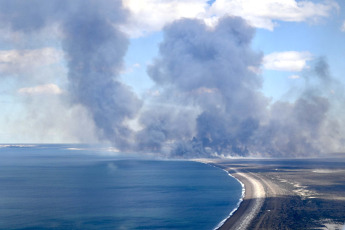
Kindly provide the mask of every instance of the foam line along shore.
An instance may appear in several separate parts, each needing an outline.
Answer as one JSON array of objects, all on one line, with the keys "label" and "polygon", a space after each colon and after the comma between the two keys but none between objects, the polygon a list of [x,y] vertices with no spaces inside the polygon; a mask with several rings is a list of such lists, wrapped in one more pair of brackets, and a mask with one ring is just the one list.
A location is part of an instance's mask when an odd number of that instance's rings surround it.
[{"label": "foam line along shore", "polygon": [[247,229],[251,222],[256,216],[260,210],[262,206],[265,196],[265,190],[263,184],[261,184],[261,180],[257,178],[253,174],[241,169],[236,168],[236,169],[229,166],[223,162],[218,160],[208,159],[198,159],[197,161],[210,164],[214,166],[218,167],[226,171],[230,175],[235,178],[240,182],[243,187],[242,199],[240,202],[238,207],[230,213],[229,217],[223,221],[222,220],[221,224],[216,228],[221,230],[234,229]]}]

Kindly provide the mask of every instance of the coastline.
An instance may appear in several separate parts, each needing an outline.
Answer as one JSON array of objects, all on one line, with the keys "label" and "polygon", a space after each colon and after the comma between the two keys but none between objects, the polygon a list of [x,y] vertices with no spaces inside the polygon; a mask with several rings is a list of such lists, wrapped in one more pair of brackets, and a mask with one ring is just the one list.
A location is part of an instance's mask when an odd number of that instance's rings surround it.
[{"label": "coastline", "polygon": [[217,226],[212,230],[216,230],[224,228],[223,227],[237,211],[241,206],[241,204],[245,198],[246,191],[245,188],[245,184],[238,178],[232,175],[230,172],[220,165],[217,165],[216,162],[210,159],[193,159],[192,161],[209,165],[215,167],[224,171],[228,174],[227,175],[233,178],[239,182],[242,188],[242,190],[241,197],[236,205],[236,207],[231,211],[227,217],[217,224]]},{"label": "coastline", "polygon": [[232,176],[243,183],[245,190],[245,195],[237,210],[230,214],[228,218],[220,223],[218,229],[222,230],[245,229],[318,229],[322,230],[331,229],[345,229],[344,215],[345,211],[345,160],[316,158],[318,159],[195,159],[196,161],[211,165],[222,169],[226,171]]},{"label": "coastline", "polygon": [[[224,225],[226,221],[228,221],[239,208],[245,197],[245,185],[237,178],[233,176],[230,172],[226,170],[221,168],[224,171],[231,177],[235,179],[241,184],[242,190],[241,198],[239,200],[236,206],[225,219],[220,222],[214,229],[214,230],[218,230],[219,229]],[[221,167],[215,166],[216,167],[220,168]]]},{"label": "coastline", "polygon": [[261,183],[251,175],[247,173],[236,170],[229,169],[229,173],[243,184],[245,193],[242,201],[237,210],[234,211],[233,215],[230,215],[218,229],[221,230],[236,229],[241,230],[247,229],[262,207],[265,196],[265,191]]},{"label": "coastline", "polygon": [[226,171],[228,175],[234,178],[241,184],[242,188],[242,196],[236,208],[230,212],[229,216],[219,223],[215,229],[220,230],[243,230],[248,228],[252,221],[257,215],[262,207],[265,196],[265,190],[259,179],[255,178],[255,176],[250,173],[243,170],[228,167],[220,162],[214,160],[208,159],[197,159],[196,161],[214,166]]}]

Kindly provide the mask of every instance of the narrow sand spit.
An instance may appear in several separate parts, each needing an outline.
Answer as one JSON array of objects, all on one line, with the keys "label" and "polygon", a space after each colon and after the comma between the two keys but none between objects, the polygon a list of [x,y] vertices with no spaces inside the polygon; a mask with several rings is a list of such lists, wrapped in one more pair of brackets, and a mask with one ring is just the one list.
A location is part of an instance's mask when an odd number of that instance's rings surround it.
[{"label": "narrow sand spit", "polygon": [[230,173],[234,177],[243,183],[245,190],[243,200],[237,210],[233,213],[234,214],[225,221],[222,226],[217,229],[222,230],[242,230],[247,229],[253,218],[257,215],[261,208],[264,201],[266,195],[264,187],[262,183],[261,184],[262,179],[255,176],[251,173],[241,169],[241,171],[230,167],[224,167],[224,165],[220,164],[216,161],[211,159],[194,159],[194,160],[202,163],[209,164],[219,167]]},{"label": "narrow sand spit", "polygon": [[260,181],[253,176],[252,173],[240,172],[237,170],[232,171],[232,169],[225,169],[232,172],[231,175],[232,175],[243,183],[245,188],[245,195],[241,204],[231,217],[227,219],[223,225],[218,229],[222,230],[235,229],[240,230],[247,229],[252,220],[256,216],[260,209],[263,203],[265,196],[265,190],[263,186]]}]

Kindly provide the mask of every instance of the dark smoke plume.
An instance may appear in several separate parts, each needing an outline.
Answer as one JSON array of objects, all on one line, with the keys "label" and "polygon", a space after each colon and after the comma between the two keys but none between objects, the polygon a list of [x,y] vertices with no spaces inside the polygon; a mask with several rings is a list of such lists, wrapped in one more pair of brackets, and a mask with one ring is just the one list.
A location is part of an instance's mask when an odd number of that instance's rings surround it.
[{"label": "dark smoke plume", "polygon": [[128,87],[122,84],[117,78],[122,67],[123,58],[127,50],[128,40],[126,36],[116,28],[118,24],[124,21],[127,13],[122,9],[121,0],[44,0],[29,0],[25,1],[15,0],[11,1],[3,0],[0,4],[2,21],[13,30],[25,33],[34,33],[52,24],[58,24],[63,32],[62,43],[68,65],[68,76],[70,83],[70,93],[74,103],[81,104],[87,108],[100,132],[100,136],[109,140],[120,148],[125,149],[130,147],[131,131],[125,124],[127,120],[133,118],[141,106],[141,103]]},{"label": "dark smoke plume", "polygon": [[[339,135],[334,135],[333,129],[339,122],[331,119],[330,115],[332,104],[328,93],[334,85],[334,79],[330,76],[327,62],[321,58],[315,63],[312,72],[306,73],[305,86],[296,102],[285,102],[279,101],[270,105],[269,99],[264,97],[261,92],[262,78],[252,70],[260,68],[262,56],[251,48],[251,41],[254,35],[254,31],[241,18],[223,18],[215,28],[209,28],[200,21],[196,20],[180,20],[165,28],[164,33],[164,40],[161,44],[159,56],[148,70],[151,77],[163,91],[160,100],[170,103],[178,111],[182,105],[194,108],[185,119],[184,123],[193,124],[192,134],[176,130],[178,135],[162,135],[159,146],[155,144],[156,138],[151,134],[164,133],[169,133],[170,129],[161,129],[165,127],[186,126],[177,119],[170,119],[174,114],[168,113],[160,119],[166,122],[163,126],[156,122],[154,126],[147,123],[145,119],[140,121],[145,128],[141,131],[141,135],[146,137],[144,144],[147,148],[154,146],[155,150],[161,151],[162,141],[170,143],[172,156],[187,157],[218,155],[246,156],[251,155],[283,157],[295,157],[316,155],[333,151],[341,146],[339,141],[333,146],[325,140],[331,135],[334,140],[339,140]],[[144,114],[151,118],[158,108]],[[164,106],[159,109],[164,111]]]},{"label": "dark smoke plume", "polygon": [[[0,22],[2,26],[27,35],[36,33],[50,26],[57,26],[62,34],[60,38],[68,66],[69,94],[72,102],[86,108],[98,129],[100,137],[110,141],[117,147],[123,150],[132,150],[164,153],[174,157],[218,156],[222,155],[239,156],[257,155],[261,156],[290,157],[308,156],[344,150],[344,120],[338,116],[343,110],[344,98],[342,86],[331,77],[327,61],[321,58],[314,63],[314,68],[304,74],[305,85],[296,101],[280,101],[273,103],[262,94],[262,77],[255,71],[261,67],[262,54],[253,50],[251,44],[255,31],[240,18],[236,17],[222,18],[214,28],[207,27],[202,21],[187,19],[176,21],[164,29],[164,39],[160,46],[159,55],[148,69],[148,73],[161,93],[142,107],[142,102],[118,79],[122,66],[123,58],[127,50],[128,39],[117,27],[125,21],[128,13],[122,9],[121,0],[0,0]],[[134,132],[127,124],[137,118],[139,131]]]},{"label": "dark smoke plume", "polygon": [[124,85],[116,79],[122,67],[122,60],[126,52],[128,44],[127,38],[119,31],[114,27],[113,23],[117,23],[119,19],[116,17],[111,20],[111,15],[115,14],[121,9],[113,9],[110,16],[106,15],[104,9],[109,6],[98,1],[92,1],[86,5],[82,5],[64,22],[63,27],[65,33],[64,46],[67,55],[69,71],[69,79],[71,83],[71,91],[76,102],[85,105],[91,113],[96,125],[102,132],[104,136],[118,147],[122,149],[127,149],[130,147],[131,131],[124,123],[126,119],[130,119],[134,117],[141,105],[141,103],[133,93]]},{"label": "dark smoke plume", "polygon": [[[263,119],[268,101],[260,91],[263,79],[251,70],[260,67],[262,55],[251,49],[251,41],[254,34],[254,29],[250,27],[240,18],[223,18],[215,28],[210,29],[203,22],[196,20],[181,20],[165,28],[165,38],[160,47],[160,55],[148,70],[152,79],[164,89],[163,100],[171,94],[178,95],[173,103],[188,105],[194,108],[194,118],[189,123],[195,123],[194,134],[188,137],[183,133],[179,134],[180,139],[167,138],[168,141],[177,143],[173,150],[175,154],[180,155],[197,153],[201,155],[213,153],[231,153],[246,154],[252,138],[259,126],[259,121]],[[169,126],[181,126],[180,122]],[[152,110],[150,116],[156,111]],[[152,131],[152,127],[147,135]]]}]

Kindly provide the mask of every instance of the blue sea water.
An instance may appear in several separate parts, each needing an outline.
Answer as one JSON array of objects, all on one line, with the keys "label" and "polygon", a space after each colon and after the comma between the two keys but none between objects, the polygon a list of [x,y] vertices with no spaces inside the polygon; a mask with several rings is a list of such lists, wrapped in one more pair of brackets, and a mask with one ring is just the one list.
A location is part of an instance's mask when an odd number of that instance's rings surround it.
[{"label": "blue sea water", "polygon": [[98,146],[74,145],[34,145],[30,146],[0,145],[0,229],[206,229],[214,229],[237,205],[242,194],[242,189],[240,184],[223,170],[201,163],[187,161],[170,161],[154,160],[137,156],[108,152],[109,149]]}]

